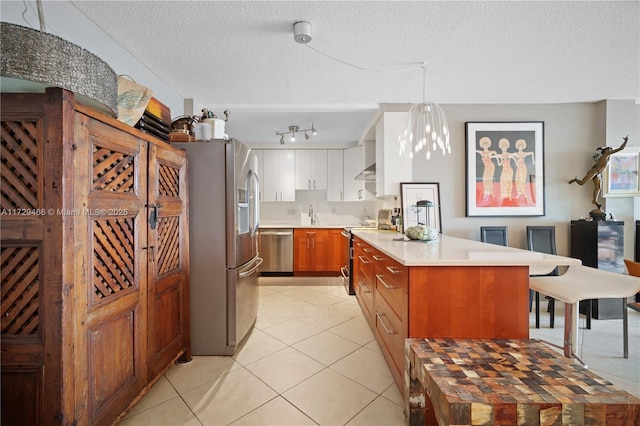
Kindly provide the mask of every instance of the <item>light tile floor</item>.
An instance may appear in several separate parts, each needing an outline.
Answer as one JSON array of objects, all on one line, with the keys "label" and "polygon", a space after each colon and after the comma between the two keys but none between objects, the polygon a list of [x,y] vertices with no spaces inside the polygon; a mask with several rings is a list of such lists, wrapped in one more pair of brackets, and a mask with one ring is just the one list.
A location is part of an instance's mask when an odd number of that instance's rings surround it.
[{"label": "light tile floor", "polygon": [[[173,365],[122,421],[120,425],[270,425],[400,425],[404,423],[402,399],[371,331],[354,297],[347,295],[339,279],[325,278],[284,278],[269,277],[260,279],[260,309],[255,327],[246,341],[233,357],[195,356],[190,365]],[[630,359],[622,358],[622,320],[593,320],[591,330],[581,330],[578,354],[592,371],[640,398],[640,313],[629,309],[630,329]],[[544,304],[540,329],[535,329],[533,313],[530,317],[530,337],[543,339],[557,345],[562,343],[563,319],[563,305],[557,302],[555,329],[550,329]]]}]

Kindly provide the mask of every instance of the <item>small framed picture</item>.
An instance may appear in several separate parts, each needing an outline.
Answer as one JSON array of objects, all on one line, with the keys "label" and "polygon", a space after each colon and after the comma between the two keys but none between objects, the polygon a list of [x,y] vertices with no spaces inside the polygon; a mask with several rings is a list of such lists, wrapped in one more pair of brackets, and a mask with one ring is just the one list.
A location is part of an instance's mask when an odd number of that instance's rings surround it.
[{"label": "small framed picture", "polygon": [[403,233],[408,227],[415,226],[422,226],[434,228],[440,233],[442,233],[439,187],[439,183],[419,183],[411,182],[409,183],[400,183],[402,213]]},{"label": "small framed picture", "polygon": [[604,197],[632,197],[640,195],[639,173],[640,165],[640,148],[635,148],[626,148],[622,151],[610,156],[609,161],[605,174],[604,193]]},{"label": "small framed picture", "polygon": [[466,196],[467,216],[541,216],[545,215],[544,172],[544,122],[466,122]]}]

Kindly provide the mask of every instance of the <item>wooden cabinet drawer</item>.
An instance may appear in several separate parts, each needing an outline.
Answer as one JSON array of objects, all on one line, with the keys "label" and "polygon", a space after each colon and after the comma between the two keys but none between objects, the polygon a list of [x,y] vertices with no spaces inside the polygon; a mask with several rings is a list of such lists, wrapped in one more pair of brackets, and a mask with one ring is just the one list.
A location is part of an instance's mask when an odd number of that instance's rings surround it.
[{"label": "wooden cabinet drawer", "polygon": [[[394,284],[392,280],[389,279],[389,274],[376,274],[375,289],[380,298],[384,298],[386,302],[398,317],[403,318],[403,310],[406,310],[408,305],[406,301],[408,296],[401,288]],[[377,270],[376,272],[381,272]]]},{"label": "wooden cabinet drawer", "polygon": [[376,274],[385,276],[385,282],[390,285],[401,289],[403,292],[408,293],[408,267],[404,266],[380,252],[377,252],[373,257],[377,269]]},{"label": "wooden cabinet drawer", "polygon": [[366,280],[370,285],[372,291],[375,280],[375,264],[372,257],[373,249],[365,244],[356,242],[354,250],[354,268],[365,277]]},{"label": "wooden cabinet drawer", "polygon": [[375,270],[375,284],[376,290],[386,301],[394,312],[402,319],[403,313],[407,305],[406,300],[408,291],[408,269],[382,253],[378,251],[372,256],[376,265]]},{"label": "wooden cabinet drawer", "polygon": [[370,324],[373,326],[374,299],[374,290],[371,284],[364,281],[357,281],[357,297],[360,302],[364,312],[368,319]]},{"label": "wooden cabinet drawer", "polygon": [[383,350],[386,350],[391,357],[395,366],[399,372],[404,371],[404,341],[406,334],[402,321],[393,311],[382,297],[376,297],[375,304],[375,314],[374,318],[376,331],[384,347]]}]

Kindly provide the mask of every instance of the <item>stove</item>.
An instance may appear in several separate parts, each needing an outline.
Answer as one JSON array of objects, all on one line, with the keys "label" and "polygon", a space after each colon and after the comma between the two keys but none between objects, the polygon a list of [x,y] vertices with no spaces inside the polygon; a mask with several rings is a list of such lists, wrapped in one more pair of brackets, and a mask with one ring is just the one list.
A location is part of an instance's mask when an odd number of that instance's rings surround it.
[{"label": "stove", "polygon": [[345,227],[341,232],[343,237],[347,238],[347,244],[346,264],[341,267],[341,274],[343,278],[345,289],[349,295],[356,295],[353,284],[353,237],[352,230],[374,230],[378,228],[374,226],[356,226],[354,227]]}]

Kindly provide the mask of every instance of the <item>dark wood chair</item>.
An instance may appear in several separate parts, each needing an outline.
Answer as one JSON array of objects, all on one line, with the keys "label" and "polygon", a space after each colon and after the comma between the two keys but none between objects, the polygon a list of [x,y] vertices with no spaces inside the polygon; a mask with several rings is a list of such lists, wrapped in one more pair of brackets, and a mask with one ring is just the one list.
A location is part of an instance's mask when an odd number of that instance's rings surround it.
[{"label": "dark wood chair", "polygon": [[[527,245],[529,250],[553,255],[557,254],[555,239],[555,226],[526,226]],[[535,294],[536,324],[536,328],[540,328],[539,293],[530,289],[530,296],[529,307],[531,312],[533,297]],[[549,302],[548,306],[548,310],[550,314],[550,328],[554,328],[555,316],[555,298],[547,297]],[[554,276],[558,276],[558,270],[557,268],[547,275]]]},{"label": "dark wood chair", "polygon": [[481,226],[480,229],[480,233],[481,241],[497,245],[508,246],[508,226]]}]

